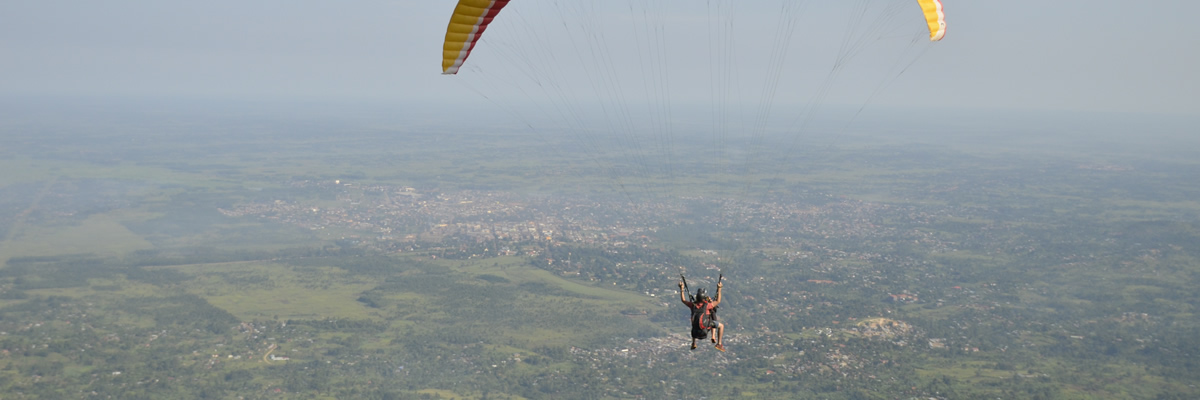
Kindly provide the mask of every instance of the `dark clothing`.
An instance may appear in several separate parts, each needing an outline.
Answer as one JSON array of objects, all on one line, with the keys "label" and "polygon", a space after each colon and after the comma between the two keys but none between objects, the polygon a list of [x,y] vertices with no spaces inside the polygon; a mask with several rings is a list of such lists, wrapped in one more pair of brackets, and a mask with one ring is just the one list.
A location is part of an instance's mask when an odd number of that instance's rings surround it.
[{"label": "dark clothing", "polygon": [[692,337],[695,339],[706,339],[710,330],[717,327],[717,322],[715,318],[715,304],[709,301],[694,303],[686,301],[683,303],[688,306],[691,311],[692,331]]}]

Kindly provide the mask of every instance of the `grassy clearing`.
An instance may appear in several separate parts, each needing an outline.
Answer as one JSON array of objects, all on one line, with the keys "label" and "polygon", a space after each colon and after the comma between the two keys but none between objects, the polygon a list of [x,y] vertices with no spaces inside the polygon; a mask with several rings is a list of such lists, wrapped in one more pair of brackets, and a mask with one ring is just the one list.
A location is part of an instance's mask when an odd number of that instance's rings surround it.
[{"label": "grassy clearing", "polygon": [[951,377],[957,380],[979,384],[984,382],[995,381],[1011,378],[1015,372],[992,369],[996,363],[987,361],[965,361],[954,363],[944,362],[940,364],[944,368],[928,369],[916,369],[917,373],[924,378],[945,377]]},{"label": "grassy clearing", "polygon": [[93,298],[111,300],[141,297],[149,297],[169,295],[169,292],[153,285],[128,280],[118,275],[113,275],[103,278],[88,279],[88,287],[77,287],[34,289],[28,291],[31,295],[44,296],[59,296],[79,299],[88,298]]},{"label": "grassy clearing", "polygon": [[143,182],[156,182],[162,184],[183,184],[193,187],[215,187],[228,186],[232,183],[207,175],[173,171],[158,167],[141,165],[136,163],[124,162],[113,164],[102,164],[63,160],[44,161],[26,157],[16,157],[7,159],[0,159],[0,170],[7,171],[0,179],[0,187],[20,183],[38,182],[56,178],[67,179],[106,179],[127,180]]},{"label": "grassy clearing", "polygon": [[959,264],[974,265],[995,263],[998,256],[985,254],[981,254],[967,250],[953,250],[932,255],[931,257],[939,262],[946,264]]},{"label": "grassy clearing", "polygon": [[36,182],[52,179],[59,174],[55,171],[59,168],[46,165],[42,165],[40,161],[35,160],[30,157],[17,157],[0,159],[0,169],[6,172],[0,175],[0,187],[16,184]]},{"label": "grassy clearing", "polygon": [[439,260],[432,263],[450,270],[447,274],[411,271],[392,278],[378,289],[363,294],[375,306],[374,310],[386,315],[393,331],[409,331],[418,335],[458,335],[460,340],[483,340],[494,345],[508,343],[507,352],[527,352],[541,346],[590,346],[620,338],[633,337],[653,328],[645,322],[619,315],[619,310],[630,308],[648,308],[656,306],[648,298],[625,291],[572,282],[530,265],[522,257],[503,257],[485,260]]},{"label": "grassy clearing", "polygon": [[547,271],[530,266],[525,258],[517,256],[508,256],[484,260],[474,261],[442,261],[438,263],[445,265],[457,271],[474,275],[485,274],[499,276],[507,279],[516,284],[535,282],[540,283],[575,294],[588,299],[599,300],[614,306],[639,306],[644,307],[652,304],[651,299],[638,294],[613,288],[588,285],[568,280]]},{"label": "grassy clearing", "polygon": [[184,283],[184,290],[203,297],[213,305],[225,310],[243,320],[258,319],[321,319],[328,318],[351,319],[382,319],[381,315],[356,300],[363,291],[370,289],[376,285],[353,276],[340,269],[332,267],[311,267],[299,268],[272,263],[254,262],[190,265],[168,267],[197,277]]},{"label": "grassy clearing", "polygon": [[62,227],[29,226],[12,236],[11,240],[5,243],[0,252],[0,259],[28,256],[52,256],[66,254],[94,254],[104,256],[118,256],[137,250],[154,248],[152,244],[124,227],[119,216],[110,214],[97,214],[89,217],[78,225]]}]

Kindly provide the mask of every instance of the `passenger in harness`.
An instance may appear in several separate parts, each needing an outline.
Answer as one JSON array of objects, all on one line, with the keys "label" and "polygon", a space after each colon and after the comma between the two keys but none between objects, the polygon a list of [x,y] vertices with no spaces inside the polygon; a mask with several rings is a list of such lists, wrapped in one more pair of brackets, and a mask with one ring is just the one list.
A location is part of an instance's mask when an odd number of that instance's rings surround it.
[{"label": "passenger in harness", "polygon": [[723,352],[725,351],[722,340],[724,325],[717,321],[715,311],[721,300],[722,283],[718,282],[715,297],[710,299],[703,288],[698,288],[693,299],[689,301],[684,281],[680,280],[679,284],[681,300],[691,311],[692,338],[691,349],[697,349],[696,340],[708,338],[714,328],[716,333],[711,336],[711,341],[715,344],[715,348]]}]

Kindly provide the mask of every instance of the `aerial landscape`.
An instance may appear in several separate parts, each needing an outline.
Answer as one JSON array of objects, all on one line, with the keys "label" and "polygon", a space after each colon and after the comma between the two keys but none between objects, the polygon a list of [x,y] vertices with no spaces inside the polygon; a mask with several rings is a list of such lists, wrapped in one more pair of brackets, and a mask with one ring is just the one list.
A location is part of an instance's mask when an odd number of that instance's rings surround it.
[{"label": "aerial landscape", "polygon": [[[838,11],[837,6],[711,2],[683,13],[679,1],[622,2],[610,9],[532,0],[507,4],[468,59],[437,64],[455,0],[417,6],[368,1],[360,11],[304,2],[287,11],[256,4],[236,18],[197,5],[126,9],[143,19],[89,5],[68,12],[31,5],[0,5],[0,13],[23,16],[0,34],[14,58],[1,62],[0,147],[0,399],[723,399],[1200,399],[1200,106],[1194,97],[1196,53],[1150,60],[1135,84],[1105,84],[1099,77],[1140,64],[1090,71],[1048,57],[1041,67],[1070,71],[1029,89],[1019,63],[994,65],[972,48],[999,43],[982,28],[1001,7],[952,3],[943,23],[921,21],[921,8],[936,1],[861,0],[843,34],[813,65],[822,45],[805,37],[810,13]],[[718,292],[723,337],[691,347],[693,322],[678,290],[684,278],[689,291]],[[710,29],[696,49],[675,48],[680,24]],[[1095,19],[1138,17],[1101,3],[1091,11]],[[705,53],[693,69],[660,53]],[[12,38],[49,25],[60,30],[23,41]],[[517,30],[541,17],[563,22]],[[560,39],[587,51],[560,51]],[[903,51],[874,51],[895,41]],[[1168,1],[1182,13],[1197,6]],[[1106,27],[1072,26],[1086,34]],[[1051,43],[1042,54],[1065,54]]]}]

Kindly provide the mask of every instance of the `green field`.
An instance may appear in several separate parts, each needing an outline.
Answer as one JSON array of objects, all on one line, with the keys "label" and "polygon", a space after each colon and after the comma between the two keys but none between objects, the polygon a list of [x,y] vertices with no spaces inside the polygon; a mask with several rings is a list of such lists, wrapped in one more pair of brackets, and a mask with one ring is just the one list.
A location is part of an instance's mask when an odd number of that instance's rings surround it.
[{"label": "green field", "polygon": [[[64,122],[36,121],[63,128],[45,135],[5,124],[12,142],[0,152],[0,346],[0,392],[4,398],[510,398],[745,398],[904,399],[911,398],[1178,399],[1199,397],[1197,286],[1200,281],[1200,195],[1195,157],[1159,157],[1132,143],[1108,143],[1105,154],[1070,149],[1073,139],[1025,136],[974,144],[934,135],[912,144],[890,136],[792,147],[793,139],[768,137],[759,148],[716,149],[697,136],[679,142],[671,159],[619,138],[599,138],[592,148],[564,136],[409,128],[395,121],[317,127],[286,119],[259,126],[237,117],[199,119],[190,124],[151,120],[99,119],[85,129]],[[711,289],[722,272],[727,292],[721,311],[729,352],[688,348],[688,320],[674,287],[682,271],[695,286]],[[903,321],[904,332],[867,332],[862,320]],[[717,157],[726,151],[755,157]]]}]

